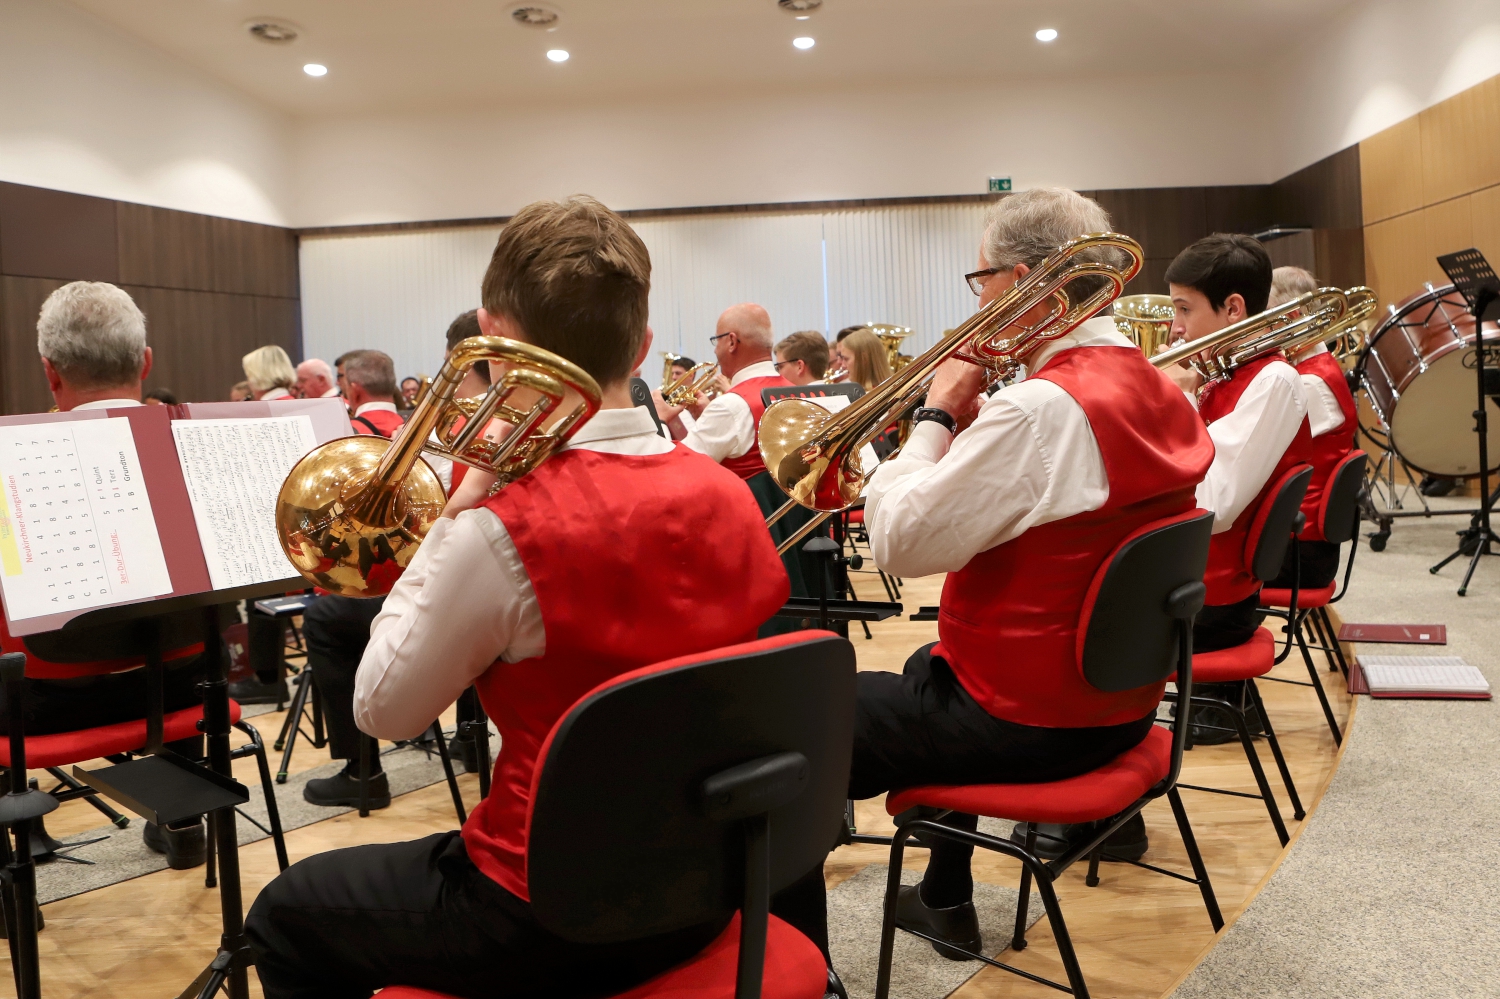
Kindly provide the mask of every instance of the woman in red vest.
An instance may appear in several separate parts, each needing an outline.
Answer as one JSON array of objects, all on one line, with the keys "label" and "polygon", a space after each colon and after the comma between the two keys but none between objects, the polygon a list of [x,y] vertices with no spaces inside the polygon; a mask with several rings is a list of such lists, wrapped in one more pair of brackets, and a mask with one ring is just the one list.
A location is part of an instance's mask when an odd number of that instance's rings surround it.
[{"label": "woman in red vest", "polygon": [[[860,672],[850,795],[860,799],[915,785],[1054,781],[1093,770],[1141,742],[1150,731],[1165,684],[1113,694],[1085,684],[1075,662],[1077,623],[1092,578],[1111,550],[1133,530],[1150,521],[1194,509],[1194,492],[1212,460],[1212,443],[1188,400],[1105,318],[1095,318],[1023,357],[1031,376],[981,400],[982,369],[954,359],[940,368],[901,454],[882,464],[869,485],[865,515],[877,564],[897,576],[949,573],[940,601],[939,642],[917,650],[901,673]],[[982,306],[1007,291],[1060,246],[1082,234],[1109,230],[1108,215],[1097,203],[1072,191],[1045,187],[1004,198],[990,210],[978,271],[968,276]],[[972,848],[938,840],[921,885],[901,890],[897,923],[972,951],[980,946],[969,867]],[[777,914],[803,929],[820,921],[822,896],[811,892],[777,906]],[[1145,824],[1137,818],[1109,841],[1111,853],[1133,858],[1145,852]],[[955,436],[956,419],[982,401],[972,425]],[[972,831],[976,818],[954,814],[946,822]],[[1048,306],[1040,306],[1022,322],[1040,322]]]},{"label": "woman in red vest", "polygon": [[[628,378],[651,348],[646,326],[650,263],[645,246],[624,220],[590,197],[532,204],[513,215],[500,236],[484,281],[479,322],[485,333],[530,342],[571,360],[593,375],[603,390],[603,407],[561,451],[529,475],[490,496],[491,479],[471,469],[374,621],[356,685],[355,714],[365,732],[386,739],[415,737],[471,683],[502,736],[491,792],[461,830],[409,843],[355,847],[305,859],[272,882],[259,896],[245,924],[268,999],[361,994],[398,982],[462,996],[593,996],[621,992],[697,953],[724,927],[702,926],[622,946],[577,944],[552,935],[539,926],[529,906],[525,863],[528,796],[540,746],[556,720],[584,693],[613,676],[662,660],[744,641],[786,600],[787,583],[757,507],[739,478],[709,458],[660,437],[648,410],[632,405]],[[736,579],[735,586],[703,586],[704,579]]]},{"label": "woman in red vest", "polygon": [[[1331,585],[1338,571],[1340,546],[1327,541],[1322,534],[1318,512],[1336,466],[1355,449],[1356,405],[1343,369],[1324,344],[1318,343],[1289,359],[1298,372],[1305,395],[1311,444],[1309,460],[1315,469],[1301,508],[1306,518],[1306,528],[1299,537],[1295,553],[1290,547],[1280,576],[1266,583],[1270,588],[1291,588],[1294,553],[1300,585],[1311,589]],[[1316,278],[1302,267],[1286,266],[1275,268],[1268,307],[1275,307],[1321,287]]]}]

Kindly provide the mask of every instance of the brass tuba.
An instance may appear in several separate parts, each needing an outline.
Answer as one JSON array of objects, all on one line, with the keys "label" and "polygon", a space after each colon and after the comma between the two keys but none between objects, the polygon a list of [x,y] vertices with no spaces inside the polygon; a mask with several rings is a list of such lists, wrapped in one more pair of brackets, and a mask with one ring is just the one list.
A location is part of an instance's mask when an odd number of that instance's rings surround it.
[{"label": "brass tuba", "polygon": [[[377,436],[353,436],[331,441],[311,451],[294,466],[281,487],[276,506],[277,535],[289,560],[307,580],[336,594],[355,597],[379,596],[390,591],[444,507],[447,497],[434,471],[418,457],[424,450],[497,475],[498,488],[527,474],[563,445],[599,408],[602,393],[595,380],[575,364],[539,347],[499,337],[470,337],[454,347],[436,378],[423,385],[411,418],[393,442]],[[492,383],[485,396],[457,400],[453,395],[470,368],[479,361],[489,361]],[[508,434],[495,441],[484,434],[493,419],[510,426]]]},{"label": "brass tuba", "polygon": [[1172,323],[1176,312],[1169,296],[1154,294],[1138,294],[1119,298],[1113,304],[1113,318],[1118,331],[1134,342],[1149,357],[1155,355],[1161,347],[1170,344]]},{"label": "brass tuba", "polygon": [[[1111,303],[1141,267],[1143,254],[1136,241],[1115,233],[1083,235],[1057,250],[1016,284],[906,365],[903,369],[835,415],[810,401],[789,397],[766,408],[759,428],[760,455],[777,484],[799,505],[827,513],[841,510],[857,500],[867,476],[858,456],[862,446],[875,438],[925,394],[939,364],[956,356],[1003,375],[1013,372],[1024,357],[1041,343],[1064,335]],[[1035,307],[1050,303],[1049,314],[1034,326],[1019,325],[1023,316]],[[1089,291],[1070,286],[1083,278],[1101,286]]]},{"label": "brass tuba", "polygon": [[911,328],[881,323],[866,323],[864,328],[875,334],[887,351],[887,359],[893,373],[901,372],[912,360],[911,356],[900,353],[901,342],[914,333]]},{"label": "brass tuba", "polygon": [[1350,309],[1345,292],[1336,288],[1321,288],[1255,315],[1202,338],[1179,345],[1149,358],[1156,367],[1163,368],[1185,361],[1208,382],[1226,379],[1240,366],[1272,352],[1281,351],[1294,354],[1324,340]]},{"label": "brass tuba", "polygon": [[1325,340],[1331,353],[1340,361],[1352,358],[1363,351],[1373,316],[1378,308],[1378,297],[1369,287],[1357,286],[1345,291],[1348,304],[1346,314],[1325,333]]},{"label": "brass tuba", "polygon": [[685,406],[691,404],[698,393],[703,392],[711,397],[717,394],[715,383],[720,371],[716,362],[700,362],[674,380],[671,373],[673,365],[682,359],[682,355],[663,351],[664,364],[662,381],[659,391],[663,398],[671,406]]}]

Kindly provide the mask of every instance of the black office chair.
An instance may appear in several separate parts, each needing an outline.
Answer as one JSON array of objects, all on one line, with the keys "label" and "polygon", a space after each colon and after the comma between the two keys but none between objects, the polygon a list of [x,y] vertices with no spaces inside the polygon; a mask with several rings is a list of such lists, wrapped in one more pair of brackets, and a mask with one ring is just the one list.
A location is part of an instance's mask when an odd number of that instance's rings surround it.
[{"label": "black office chair", "polygon": [[[1086,883],[1095,887],[1106,840],[1154,799],[1167,796],[1195,874],[1191,877],[1138,862],[1126,861],[1197,885],[1215,932],[1223,926],[1221,913],[1176,786],[1189,725],[1180,719],[1171,733],[1155,725],[1142,743],[1099,768],[1073,778],[1045,783],[915,787],[890,794],[885,807],[896,817],[879,958],[876,999],[886,999],[889,991],[904,847],[913,834],[955,840],[1014,857],[1022,862],[1022,878],[1012,948],[1024,949],[1027,905],[1034,877],[1068,977],[1067,987],[981,955],[944,944],[961,954],[1085,999],[1089,995],[1053,887],[1058,875],[1084,856],[1091,860]],[[1086,682],[1103,691],[1125,691],[1160,683],[1176,672],[1179,692],[1190,697],[1193,683],[1192,622],[1202,605],[1213,515],[1202,511],[1149,523],[1124,540],[1098,569],[1080,616],[1078,667]],[[1101,822],[1092,840],[1047,863],[1034,853],[1038,823]],[[1024,821],[1028,826],[1025,848],[1004,838],[952,828],[939,821],[951,811]]]},{"label": "black office chair", "polygon": [[[527,883],[534,915],[546,930],[579,943],[620,943],[721,920],[730,920],[724,932],[699,955],[620,995],[619,999],[691,995],[743,999],[805,999],[823,996],[827,968],[817,946],[768,912],[770,896],[821,864],[839,831],[851,762],[856,660],[849,641],[824,631],[801,631],[663,663],[614,678],[579,700],[552,730],[539,755],[528,836]],[[439,993],[400,985],[381,991],[382,999],[446,999]]]}]

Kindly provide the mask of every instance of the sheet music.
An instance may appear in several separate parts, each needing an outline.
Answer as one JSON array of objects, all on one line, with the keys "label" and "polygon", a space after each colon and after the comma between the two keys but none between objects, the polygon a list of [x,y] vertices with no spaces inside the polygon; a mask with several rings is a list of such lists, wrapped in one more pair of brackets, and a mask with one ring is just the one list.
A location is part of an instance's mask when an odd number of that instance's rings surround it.
[{"label": "sheet music", "polygon": [[1460,657],[1444,656],[1361,656],[1357,657],[1371,691],[1428,691],[1435,692],[1478,693],[1490,691],[1490,686],[1483,673]]},{"label": "sheet music", "polygon": [[128,419],[108,419],[0,427],[0,591],[11,622],[69,611],[82,611],[171,593],[171,583]]},{"label": "sheet music", "polygon": [[290,468],[317,444],[311,419],[305,415],[292,417],[173,421],[172,428],[211,581],[216,590],[286,578],[297,574],[277,540],[274,517],[276,499]]}]

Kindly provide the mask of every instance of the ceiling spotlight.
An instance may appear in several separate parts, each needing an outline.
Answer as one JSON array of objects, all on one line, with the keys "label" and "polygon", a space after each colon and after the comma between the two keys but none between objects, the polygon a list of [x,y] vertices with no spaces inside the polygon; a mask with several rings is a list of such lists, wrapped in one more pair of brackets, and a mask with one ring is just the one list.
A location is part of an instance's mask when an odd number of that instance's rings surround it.
[{"label": "ceiling spotlight", "polygon": [[811,49],[815,44],[815,39],[811,37],[803,36],[794,39],[792,44],[798,49],[803,50]]},{"label": "ceiling spotlight", "polygon": [[797,19],[802,20],[818,10],[823,5],[823,0],[777,0],[778,7],[786,13],[794,15]]},{"label": "ceiling spotlight", "polygon": [[551,49],[546,52],[547,58],[555,63],[562,63],[568,61],[570,54],[567,50],[559,49]]},{"label": "ceiling spotlight", "polygon": [[555,7],[546,4],[531,3],[514,6],[510,12],[512,19],[521,26],[549,31],[555,30],[560,22],[561,11]]},{"label": "ceiling spotlight", "polygon": [[325,76],[328,72],[327,67],[321,64],[314,63],[310,63],[303,66],[304,73],[313,77],[320,77]]},{"label": "ceiling spotlight", "polygon": [[1051,28],[1043,28],[1034,33],[1037,40],[1043,42],[1050,42],[1054,40],[1058,37],[1058,30]]},{"label": "ceiling spotlight", "polygon": [[804,14],[796,15],[795,18],[797,20],[802,21],[810,19],[810,15]]},{"label": "ceiling spotlight", "polygon": [[278,45],[289,44],[297,39],[301,33],[301,29],[292,22],[260,18],[253,18],[242,25],[252,37],[260,41]]}]

